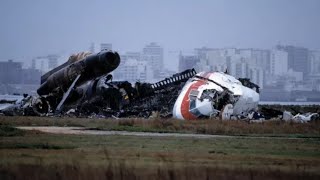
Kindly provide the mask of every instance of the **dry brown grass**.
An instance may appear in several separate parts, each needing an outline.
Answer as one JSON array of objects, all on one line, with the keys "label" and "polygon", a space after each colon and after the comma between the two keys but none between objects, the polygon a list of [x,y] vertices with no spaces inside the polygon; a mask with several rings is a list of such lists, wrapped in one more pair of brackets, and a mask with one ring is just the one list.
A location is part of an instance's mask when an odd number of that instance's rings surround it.
[{"label": "dry brown grass", "polygon": [[295,114],[300,113],[306,113],[310,112],[315,113],[320,113],[320,106],[318,105],[280,105],[274,104],[272,105],[259,105],[259,109],[264,108],[277,110],[282,112],[285,111],[289,111]]},{"label": "dry brown grass", "polygon": [[[55,153],[49,151],[31,155],[24,151],[24,156],[36,157],[36,161],[15,163],[0,164],[0,179],[4,180],[9,179],[31,179],[35,180],[40,179],[143,179],[225,179],[234,179],[238,180],[249,179],[255,180],[276,179],[282,180],[289,179],[293,180],[297,179],[319,179],[320,175],[315,168],[317,161],[308,161],[302,160],[299,164],[298,160],[290,159],[278,159],[249,157],[249,164],[245,157],[227,156],[222,154],[202,155],[189,154],[174,152],[141,153],[120,151],[118,155],[114,152],[109,152],[108,150],[98,151],[93,151],[90,153],[96,153],[100,156],[89,159],[88,150],[79,150],[83,152],[74,151],[73,158],[56,159],[52,162],[48,161],[47,153]],[[57,152],[59,158],[61,155],[66,156],[69,151]],[[271,161],[263,165],[258,163],[264,162]],[[202,159],[206,157],[209,161]]]},{"label": "dry brown grass", "polygon": [[189,166],[189,165],[177,167],[174,165],[159,165],[152,167],[136,167],[126,163],[127,162],[119,162],[117,163],[110,163],[105,165],[105,167],[84,166],[74,165],[50,165],[48,166],[36,165],[0,166],[0,177],[2,180],[13,179],[30,179],[34,180],[43,179],[115,179],[160,179],[214,179],[225,180],[229,179],[242,180],[246,179],[257,180],[266,180],[268,179],[283,180],[292,179],[290,180],[309,179],[319,179],[320,176],[311,175],[302,171],[288,173],[278,170],[268,170],[247,169],[235,168],[235,169],[204,166]]},{"label": "dry brown grass", "polygon": [[37,117],[10,117],[0,116],[0,125],[23,126],[78,126],[104,130],[120,130],[133,131],[156,132],[176,132],[187,133],[210,134],[239,135],[256,135],[279,136],[287,135],[294,136],[301,136],[299,135],[318,137],[320,136],[320,123],[316,121],[304,124],[291,122],[286,122],[274,119],[260,123],[251,123],[247,121],[240,120],[234,121],[224,121],[217,119],[198,120],[190,121],[184,121],[173,119],[138,119],[134,118],[126,119],[99,119],[77,118]]}]

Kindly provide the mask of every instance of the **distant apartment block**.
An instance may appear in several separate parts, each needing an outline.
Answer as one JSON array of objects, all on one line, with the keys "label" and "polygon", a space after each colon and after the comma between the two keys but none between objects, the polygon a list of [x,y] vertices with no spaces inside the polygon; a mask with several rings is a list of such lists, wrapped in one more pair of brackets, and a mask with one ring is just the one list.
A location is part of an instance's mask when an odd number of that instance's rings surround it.
[{"label": "distant apartment block", "polygon": [[157,78],[159,78],[160,72],[162,71],[163,67],[163,61],[164,51],[162,47],[156,43],[154,42],[152,42],[144,47],[143,49],[142,56],[142,60],[147,61],[148,63],[152,68],[154,73],[154,77]]},{"label": "distant apartment block", "polygon": [[0,83],[3,84],[17,84],[21,82],[22,76],[21,71],[22,73],[22,63],[20,62],[15,62],[12,60],[7,60],[9,61],[0,62]]},{"label": "distant apartment block", "polygon": [[153,73],[152,69],[148,63],[149,62],[143,61],[139,61],[135,59],[127,59],[123,64],[114,71],[114,78],[117,80],[121,80],[128,81],[132,83],[134,83],[138,81],[145,82],[147,82],[152,81],[153,77]]},{"label": "distant apartment block", "polygon": [[22,77],[23,75],[22,82],[20,83],[25,84],[35,84],[39,85],[40,83],[40,79],[42,74],[40,70],[29,68],[27,69],[22,69]]},{"label": "distant apartment block", "polygon": [[276,50],[278,49],[274,49],[271,51],[270,68],[270,73],[273,75],[285,75],[288,71],[288,53],[286,51]]},{"label": "distant apartment block", "polygon": [[199,62],[199,58],[197,56],[193,55],[192,57],[192,55],[186,56],[181,54],[183,53],[180,53],[179,58],[179,72],[181,72],[185,70],[195,68],[195,67]]},{"label": "distant apartment block", "polygon": [[59,58],[62,58],[58,55],[52,54],[51,55],[43,56],[39,56],[32,59],[31,68],[32,69],[36,69],[43,73],[47,72],[53,69],[59,65]]},{"label": "distant apartment block", "polygon": [[277,45],[277,49],[280,50],[286,51],[288,54],[288,69],[291,69],[296,72],[302,72],[304,77],[303,76],[304,80],[307,76],[309,71],[310,64],[309,60],[309,51],[307,48],[291,46],[285,46]]},{"label": "distant apartment block", "polygon": [[53,69],[58,66],[58,60],[59,56],[57,55],[49,55],[47,56],[48,62],[48,68],[49,70]]},{"label": "distant apartment block", "polygon": [[312,75],[316,75],[316,74],[320,75],[320,50],[318,51],[312,50],[314,51],[310,51],[310,57],[309,55],[310,61],[310,74]]},{"label": "distant apartment block", "polygon": [[250,78],[253,82],[257,84],[263,89],[264,84],[264,80],[265,72],[270,70],[268,67],[270,63],[270,50],[250,49],[223,48],[219,49],[215,48],[201,48],[195,50],[197,58],[199,56],[199,61],[196,66],[196,71],[218,71],[227,72],[237,78]]},{"label": "distant apartment block", "polygon": [[136,59],[137,61],[141,61],[141,53],[139,52],[126,52],[125,54],[121,55],[121,60],[126,61],[128,59]]},{"label": "distant apartment block", "polygon": [[112,50],[112,44],[110,43],[101,43],[100,45],[100,49],[101,51],[104,50]]},{"label": "distant apartment block", "polygon": [[22,63],[20,62],[15,62],[11,60],[4,62],[0,62],[0,84],[39,84],[40,82],[40,80],[41,72],[38,70],[30,68],[28,69],[23,69],[22,67]]}]

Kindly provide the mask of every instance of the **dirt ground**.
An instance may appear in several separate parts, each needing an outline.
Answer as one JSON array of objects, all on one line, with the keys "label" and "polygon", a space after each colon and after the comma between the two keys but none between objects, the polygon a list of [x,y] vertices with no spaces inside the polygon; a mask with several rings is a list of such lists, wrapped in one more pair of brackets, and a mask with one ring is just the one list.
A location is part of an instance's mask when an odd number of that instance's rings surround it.
[{"label": "dirt ground", "polygon": [[138,132],[118,131],[114,131],[94,130],[82,127],[68,127],[46,126],[39,126],[37,127],[25,126],[23,127],[17,127],[18,129],[27,130],[33,130],[42,132],[46,133],[57,134],[63,134],[84,135],[111,135],[132,136],[153,137],[169,137],[190,138],[230,138],[234,137],[235,138],[239,137],[248,138],[269,138],[294,139],[298,139],[295,137],[276,137],[254,136],[239,136],[217,135],[200,134],[180,133],[168,133],[146,132]]}]

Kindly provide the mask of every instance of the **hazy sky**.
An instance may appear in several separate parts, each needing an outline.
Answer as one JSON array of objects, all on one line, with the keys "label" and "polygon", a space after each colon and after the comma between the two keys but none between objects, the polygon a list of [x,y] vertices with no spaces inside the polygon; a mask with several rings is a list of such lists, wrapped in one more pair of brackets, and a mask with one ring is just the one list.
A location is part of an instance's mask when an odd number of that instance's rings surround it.
[{"label": "hazy sky", "polygon": [[19,59],[40,55],[45,55],[50,53],[73,52],[87,50],[92,42],[98,43],[105,42],[113,44],[113,49],[121,52],[128,51],[139,51],[150,42],[159,42],[165,49],[173,51],[182,50],[189,51],[196,47],[239,47],[270,48],[278,43],[304,46],[313,49],[320,49],[320,0],[157,0],[116,0],[112,1],[102,0],[0,0],[0,61],[6,60],[10,58]]}]

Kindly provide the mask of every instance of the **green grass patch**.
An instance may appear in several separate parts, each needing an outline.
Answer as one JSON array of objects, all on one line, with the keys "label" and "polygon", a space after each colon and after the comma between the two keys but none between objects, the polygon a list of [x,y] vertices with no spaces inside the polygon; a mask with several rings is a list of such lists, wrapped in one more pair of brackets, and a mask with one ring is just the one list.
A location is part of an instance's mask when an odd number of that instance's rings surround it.
[{"label": "green grass patch", "polygon": [[139,179],[200,179],[212,178],[217,179],[240,177],[239,179],[269,179],[294,179],[295,176],[305,179],[320,177],[320,140],[315,138],[288,139],[282,138],[259,138],[233,137],[204,139],[167,137],[154,137],[83,135],[65,135],[28,133],[24,136],[1,137],[0,142],[0,170],[1,174],[6,176],[0,179],[18,178],[23,176],[41,180],[46,177],[57,179],[97,179],[101,178],[112,179],[123,179],[135,177]]},{"label": "green grass patch", "polygon": [[12,143],[8,144],[2,144],[0,145],[0,149],[56,149],[54,150],[63,149],[71,149],[74,147],[68,146],[63,146],[53,145],[46,143],[34,143],[36,144],[28,143]]},{"label": "green grass patch", "polygon": [[21,130],[11,126],[5,125],[0,125],[0,137],[15,136],[23,136],[25,133],[25,131]]}]

